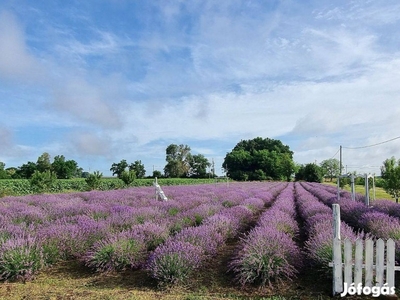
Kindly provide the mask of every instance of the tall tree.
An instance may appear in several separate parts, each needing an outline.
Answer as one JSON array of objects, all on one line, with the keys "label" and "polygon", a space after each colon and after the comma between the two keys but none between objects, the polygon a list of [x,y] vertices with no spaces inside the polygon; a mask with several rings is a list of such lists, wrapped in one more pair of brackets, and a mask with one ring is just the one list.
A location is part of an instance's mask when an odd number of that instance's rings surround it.
[{"label": "tall tree", "polygon": [[52,166],[50,161],[50,157],[49,153],[45,152],[40,156],[39,156],[36,163],[37,169],[40,172],[44,172],[50,170],[51,170]]},{"label": "tall tree", "polygon": [[22,165],[19,168],[18,166],[17,173],[16,171],[18,177],[26,179],[30,179],[34,173],[37,169],[36,163],[28,161],[27,163]]},{"label": "tall tree", "polygon": [[198,155],[192,155],[188,156],[188,159],[190,167],[190,177],[199,178],[206,178],[207,176],[207,167],[211,167],[211,164],[205,156],[201,154],[196,154]]},{"label": "tall tree", "polygon": [[164,172],[166,177],[171,177],[175,178],[180,177],[186,177],[189,175],[190,167],[189,158],[190,160],[190,147],[187,145],[182,145],[170,144],[166,149],[166,159],[167,163],[164,168]]},{"label": "tall tree", "polygon": [[298,180],[303,180],[309,182],[322,182],[323,178],[323,171],[322,167],[318,166],[319,165],[313,163],[309,163],[309,164],[299,166],[297,171],[295,175],[295,179]]},{"label": "tall tree", "polygon": [[293,161],[293,153],[288,146],[284,145],[281,141],[267,138],[258,137],[251,140],[242,140],[226,155],[223,164],[223,168],[228,171],[228,176],[236,180],[262,180],[266,179],[279,180],[290,180],[295,168],[295,165]]},{"label": "tall tree", "polygon": [[333,179],[333,177],[336,177],[340,175],[340,164],[339,160],[332,158],[331,159],[323,160],[320,165],[322,167],[324,174],[324,176],[329,177],[331,182]]},{"label": "tall tree", "polygon": [[110,171],[114,172],[111,174],[113,175],[117,175],[118,178],[121,178],[123,172],[128,168],[128,164],[126,160],[124,159],[117,163],[113,163],[110,169]]},{"label": "tall tree", "polygon": [[394,156],[389,159],[387,159],[383,162],[383,166],[381,168],[381,175],[384,180],[383,189],[388,193],[396,200],[397,204],[400,196],[400,160],[396,160]]},{"label": "tall tree", "polygon": [[5,163],[1,162],[0,163],[0,179],[6,179],[11,178],[11,177],[5,169]]},{"label": "tall tree", "polygon": [[51,165],[52,169],[56,174],[57,178],[62,179],[69,179],[78,176],[80,176],[79,172],[80,170],[76,161],[72,160],[66,160],[64,156],[65,155],[59,155],[55,156],[52,164]]},{"label": "tall tree", "polygon": [[144,178],[146,173],[146,171],[144,165],[145,164],[142,164],[141,160],[136,160],[135,162],[130,164],[129,166],[129,170],[132,171],[134,171],[136,175],[136,178]]}]

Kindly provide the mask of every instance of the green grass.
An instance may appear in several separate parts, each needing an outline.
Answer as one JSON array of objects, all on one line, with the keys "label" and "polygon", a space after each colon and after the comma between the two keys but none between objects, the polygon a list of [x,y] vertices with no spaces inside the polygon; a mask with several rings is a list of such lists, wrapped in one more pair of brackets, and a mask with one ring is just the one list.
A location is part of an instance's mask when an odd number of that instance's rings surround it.
[{"label": "green grass", "polygon": [[[0,299],[78,299],[89,300],[112,299],[118,300],[122,299],[149,300],[155,299],[178,300],[221,300],[225,299],[238,300],[278,300],[301,299],[305,300],[312,299],[332,299],[329,295],[329,289],[321,290],[320,285],[316,288],[304,279],[270,288],[261,289],[255,286],[241,288],[232,282],[224,267],[219,265],[202,269],[191,282],[178,286],[160,286],[143,271],[139,270],[132,270],[102,274],[91,272],[74,261],[69,262],[63,262],[47,270],[41,271],[34,280],[25,283],[19,282],[0,282]],[[313,280],[321,280],[316,278]]]},{"label": "green grass", "polygon": [[[375,198],[378,199],[387,199],[395,201],[395,200],[390,194],[386,193],[384,189],[379,187],[375,187]],[[355,189],[356,193],[359,193],[365,195],[365,189],[364,185],[355,185]],[[369,191],[371,200],[372,198],[373,200],[374,193],[373,189],[370,185],[370,189]],[[347,185],[346,185],[343,189],[347,191],[351,191],[351,186]],[[326,182],[323,183],[336,186],[338,185],[334,182],[328,182],[330,181]]]}]

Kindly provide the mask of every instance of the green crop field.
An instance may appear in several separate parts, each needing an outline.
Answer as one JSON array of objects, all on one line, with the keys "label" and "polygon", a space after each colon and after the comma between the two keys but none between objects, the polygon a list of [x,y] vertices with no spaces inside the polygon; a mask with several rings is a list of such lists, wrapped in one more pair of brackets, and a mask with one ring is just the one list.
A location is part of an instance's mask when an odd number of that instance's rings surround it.
[{"label": "green crop field", "polygon": [[[32,188],[28,179],[0,179],[0,197],[7,196],[18,196],[32,194],[34,193],[34,189]],[[74,179],[58,179],[52,186],[48,193],[59,193],[78,192],[87,191],[88,187],[84,178],[76,178]],[[140,179],[136,179],[133,183],[128,186],[123,183],[123,181],[117,178],[103,178],[101,182],[99,189],[104,191],[129,187],[149,186],[153,186],[154,179],[150,178]],[[182,178],[161,178],[157,180],[159,184],[164,186],[169,185],[176,185],[199,184],[212,183],[220,181],[220,179],[204,179]]]}]

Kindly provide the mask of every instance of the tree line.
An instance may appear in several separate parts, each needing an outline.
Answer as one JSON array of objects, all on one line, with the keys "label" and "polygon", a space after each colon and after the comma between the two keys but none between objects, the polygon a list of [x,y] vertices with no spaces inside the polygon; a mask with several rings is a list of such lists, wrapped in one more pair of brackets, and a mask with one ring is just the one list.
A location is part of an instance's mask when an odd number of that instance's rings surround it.
[{"label": "tree line", "polygon": [[[67,160],[64,155],[56,155],[52,161],[49,153],[46,152],[39,156],[36,162],[30,161],[17,167],[6,167],[5,162],[0,162],[0,179],[31,179],[35,173],[49,173],[54,177],[58,179],[87,178],[90,174],[82,169],[75,160]],[[204,155],[200,154],[191,154],[191,148],[187,145],[182,145],[170,144],[166,149],[166,164],[162,173],[158,170],[154,170],[152,175],[147,177],[184,178],[207,178],[214,175],[214,169],[206,170],[212,166],[212,165]],[[128,163],[126,159],[123,159],[119,162],[112,163],[110,170],[113,176],[121,179],[125,182],[131,182],[137,178],[142,178],[146,177],[146,170],[144,165],[141,160],[137,160],[132,163]],[[102,174],[96,171],[97,175]]]},{"label": "tree line", "polygon": [[13,167],[5,168],[5,163],[0,162],[0,179],[30,179],[37,172],[43,173],[44,172],[52,172],[57,178],[62,179],[67,179],[81,177],[85,177],[85,173],[82,168],[80,168],[75,160],[67,160],[64,155],[59,155],[55,156],[52,162],[49,153],[46,152],[39,156],[36,162],[29,161],[26,163],[18,167]]},{"label": "tree line", "polygon": [[[293,156],[293,151],[279,140],[258,137],[250,140],[240,140],[232,150],[226,154],[222,166],[229,178],[239,181],[254,180],[303,180],[313,182],[322,182],[324,178],[332,180],[341,174],[340,164],[337,159],[326,159],[321,164],[311,163],[302,165],[294,163]],[[94,188],[103,175],[98,171],[90,174],[79,167],[77,162],[73,160],[68,160],[62,155],[55,156],[52,162],[48,153],[44,153],[34,162],[30,161],[18,167],[5,168],[5,164],[0,161],[0,179],[9,178],[15,179],[24,178],[43,185],[49,184],[55,179],[85,178]],[[154,169],[151,177],[166,178],[210,178],[215,176],[214,164],[201,154],[192,154],[190,146],[182,144],[170,144],[166,149],[166,164],[162,172]],[[400,194],[400,161],[393,157],[384,161],[381,169],[382,187],[398,201]],[[124,158],[120,162],[111,164],[112,175],[124,181],[128,185],[138,178],[144,178],[146,174],[145,168],[140,159],[129,164]],[[346,179],[342,182],[346,184]]]}]

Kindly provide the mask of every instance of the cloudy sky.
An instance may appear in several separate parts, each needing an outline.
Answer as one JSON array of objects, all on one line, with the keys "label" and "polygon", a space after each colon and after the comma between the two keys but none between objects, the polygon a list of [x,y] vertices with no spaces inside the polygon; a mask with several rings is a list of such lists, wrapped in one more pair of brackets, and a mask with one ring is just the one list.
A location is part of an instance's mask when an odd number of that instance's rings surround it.
[{"label": "cloudy sky", "polygon": [[98,170],[109,176],[112,162],[142,160],[149,175],[153,169],[162,170],[165,164],[165,149],[170,144],[188,144],[194,154],[201,153],[214,162],[219,175],[224,157],[240,140],[258,137],[279,139],[293,151],[295,162],[303,164],[339,157],[338,148],[343,145],[343,164],[351,171],[378,173],[383,161],[392,156],[399,158],[400,138],[373,147],[357,148],[384,142],[400,136],[400,4],[398,0],[351,1],[309,0],[302,1],[220,0],[163,1],[151,0],[1,0],[0,5],[0,159],[9,167],[36,160],[45,151],[53,157],[62,154],[68,159],[73,159],[88,172]]}]

